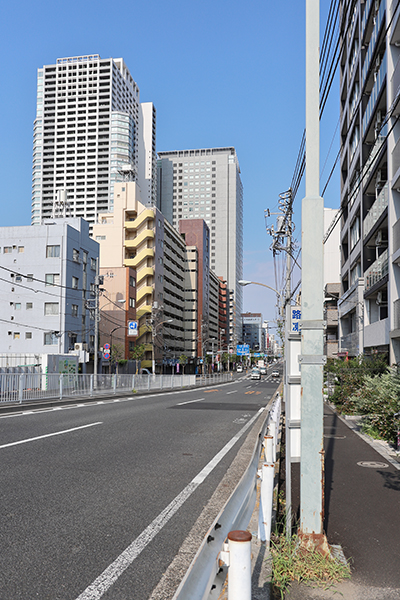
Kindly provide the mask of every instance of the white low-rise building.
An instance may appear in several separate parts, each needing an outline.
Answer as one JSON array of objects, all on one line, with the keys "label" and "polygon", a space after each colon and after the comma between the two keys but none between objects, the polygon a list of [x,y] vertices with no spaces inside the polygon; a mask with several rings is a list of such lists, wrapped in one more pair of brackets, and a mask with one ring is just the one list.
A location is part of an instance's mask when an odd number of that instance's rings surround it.
[{"label": "white low-rise building", "polygon": [[99,244],[89,237],[89,224],[80,218],[53,219],[40,226],[0,227],[0,294],[2,306],[0,325],[0,353],[13,354],[62,354],[79,350],[94,351],[94,313],[90,308],[93,304],[97,261],[99,254]]}]

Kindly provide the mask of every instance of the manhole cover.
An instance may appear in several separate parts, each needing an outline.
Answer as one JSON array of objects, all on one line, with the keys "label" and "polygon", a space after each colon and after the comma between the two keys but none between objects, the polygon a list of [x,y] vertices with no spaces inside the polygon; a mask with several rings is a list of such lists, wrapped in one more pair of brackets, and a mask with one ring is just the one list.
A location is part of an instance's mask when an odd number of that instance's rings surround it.
[{"label": "manhole cover", "polygon": [[369,461],[361,461],[357,463],[358,466],[370,468],[386,468],[390,466],[388,464],[383,462]]}]

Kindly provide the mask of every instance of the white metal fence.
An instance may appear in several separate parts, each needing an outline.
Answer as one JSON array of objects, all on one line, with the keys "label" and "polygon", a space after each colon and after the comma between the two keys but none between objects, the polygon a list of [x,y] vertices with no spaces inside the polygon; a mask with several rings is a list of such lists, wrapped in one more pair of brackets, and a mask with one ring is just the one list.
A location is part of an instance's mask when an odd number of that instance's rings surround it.
[{"label": "white metal fence", "polygon": [[194,375],[122,375],[116,374],[111,375],[61,374],[29,373],[0,373],[0,403],[9,403],[33,401],[43,399],[57,399],[61,400],[67,398],[103,395],[121,393],[131,393],[154,390],[173,389],[194,386],[212,385],[229,381],[233,378],[230,373],[224,373],[201,377]]},{"label": "white metal fence", "polygon": [[[238,485],[206,535],[198,551],[172,600],[214,600],[218,598],[227,573],[222,564],[229,568],[228,589],[228,600],[246,600],[251,597],[251,578],[244,578],[245,563],[250,556],[251,546],[249,539],[244,540],[246,548],[239,552],[240,560],[236,561],[237,553],[235,549],[235,561],[232,553],[234,549],[231,544],[231,534],[247,534],[245,530],[249,524],[256,500],[257,477],[261,477],[258,538],[269,545],[273,514],[273,483],[281,408],[281,397],[277,394],[272,405],[262,431],[259,436],[249,465]],[[257,471],[263,447],[264,455],[263,473]],[[269,434],[264,437],[263,432]],[[236,583],[241,580],[240,586]]]}]

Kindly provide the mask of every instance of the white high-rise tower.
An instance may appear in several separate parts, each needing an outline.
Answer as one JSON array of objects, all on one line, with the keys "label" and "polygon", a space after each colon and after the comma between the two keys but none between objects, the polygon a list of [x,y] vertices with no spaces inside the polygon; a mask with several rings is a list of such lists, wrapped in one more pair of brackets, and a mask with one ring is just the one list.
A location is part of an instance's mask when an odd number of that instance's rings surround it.
[{"label": "white high-rise tower", "polygon": [[223,147],[164,152],[159,152],[157,200],[159,208],[167,219],[177,228],[180,219],[203,218],[210,229],[211,244],[210,251],[210,267],[217,276],[222,276],[230,290],[229,338],[231,343],[241,339],[242,288],[238,283],[243,277],[243,188],[241,180],[239,163],[235,149],[231,147]]},{"label": "white high-rise tower", "polygon": [[[101,59],[99,54],[73,57],[59,58],[55,64],[38,69],[37,90],[37,109],[34,127],[32,203],[32,224],[37,224],[54,214],[53,207],[62,189],[72,217],[83,217],[92,224],[97,220],[98,213],[112,211],[114,182],[126,177],[121,170],[130,173],[140,186],[144,203],[156,203],[156,187],[155,109],[151,103],[139,104],[139,89],[122,59]],[[147,161],[140,157],[143,152]]]}]

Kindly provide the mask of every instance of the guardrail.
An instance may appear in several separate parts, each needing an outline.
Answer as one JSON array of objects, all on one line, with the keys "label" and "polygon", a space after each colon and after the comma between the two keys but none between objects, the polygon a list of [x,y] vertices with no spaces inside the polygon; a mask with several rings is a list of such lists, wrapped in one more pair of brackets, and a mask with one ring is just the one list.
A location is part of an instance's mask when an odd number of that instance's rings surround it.
[{"label": "guardrail", "polygon": [[232,374],[228,372],[199,377],[191,374],[183,375],[158,375],[146,374],[134,375],[114,374],[110,375],[72,374],[20,373],[0,373],[0,403],[20,403],[45,399],[64,399],[85,396],[99,396],[109,394],[137,392],[180,388],[194,386],[207,386],[232,381]]},{"label": "guardrail", "polygon": [[[267,469],[261,484],[260,501],[259,528],[258,536],[263,541],[269,542],[271,533],[272,518],[274,469],[269,468],[275,463],[279,423],[281,411],[281,395],[277,394],[257,441],[250,464],[233,493],[206,535],[198,551],[172,600],[211,600],[219,597],[219,592],[226,578],[228,567],[230,572],[228,583],[229,587],[228,596],[230,600],[246,600],[251,597],[251,574],[249,575],[249,560],[251,545],[251,535],[245,530],[250,521],[256,501],[258,468],[262,450],[264,445]],[[267,431],[268,435],[262,435]]]}]

